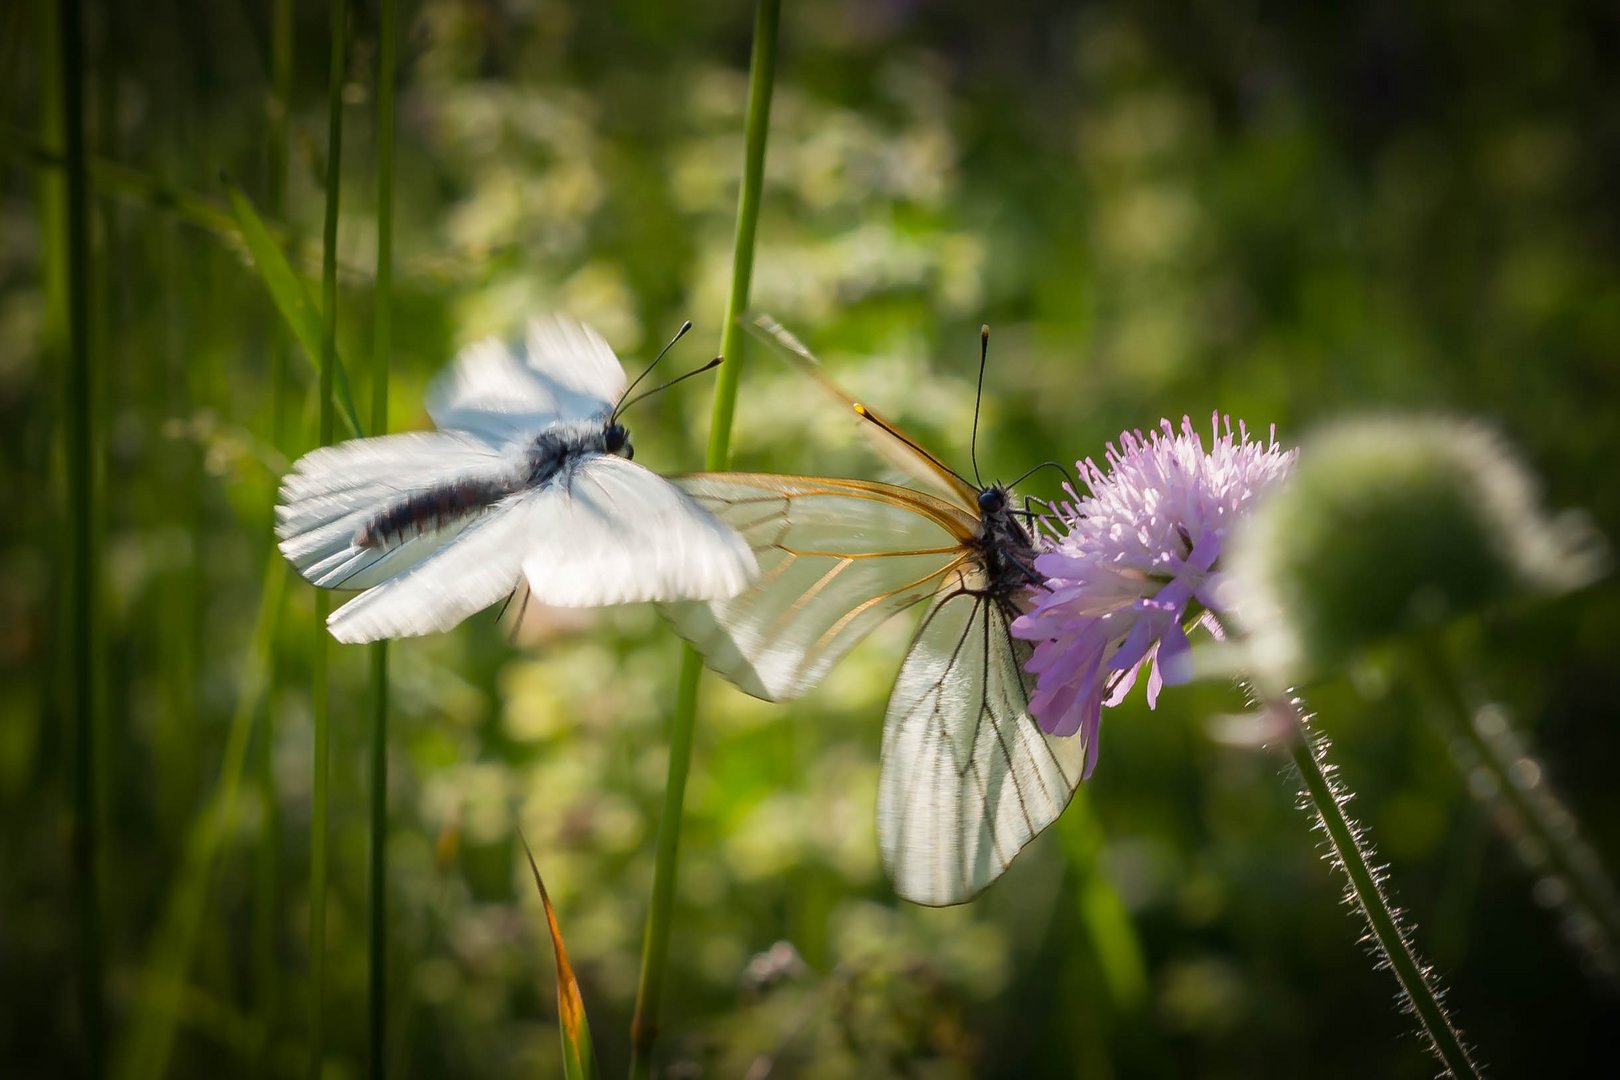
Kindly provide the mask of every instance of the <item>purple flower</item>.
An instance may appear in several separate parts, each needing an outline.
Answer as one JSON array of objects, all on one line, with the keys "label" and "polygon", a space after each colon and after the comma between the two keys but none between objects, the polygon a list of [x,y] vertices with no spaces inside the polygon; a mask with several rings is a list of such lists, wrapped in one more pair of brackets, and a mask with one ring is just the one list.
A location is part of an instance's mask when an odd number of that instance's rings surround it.
[{"label": "purple flower", "polygon": [[1095,767],[1101,706],[1121,703],[1145,665],[1151,665],[1146,694],[1151,709],[1164,685],[1187,682],[1192,675],[1186,625],[1200,623],[1219,636],[1215,617],[1220,555],[1231,528],[1263,490],[1290,471],[1296,452],[1279,449],[1273,429],[1266,442],[1252,441],[1247,428],[1215,413],[1209,451],[1185,416],[1178,432],[1167,419],[1153,433],[1126,432],[1106,451],[1106,471],[1089,458],[1077,465],[1090,494],[1083,498],[1065,484],[1070,501],[1055,503],[1043,522],[1035,568],[1048,579],[1036,589],[1031,610],[1013,622],[1014,635],[1038,643],[1026,668],[1038,678],[1030,709],[1044,731],[1061,736],[1080,734],[1086,741],[1085,776]]}]

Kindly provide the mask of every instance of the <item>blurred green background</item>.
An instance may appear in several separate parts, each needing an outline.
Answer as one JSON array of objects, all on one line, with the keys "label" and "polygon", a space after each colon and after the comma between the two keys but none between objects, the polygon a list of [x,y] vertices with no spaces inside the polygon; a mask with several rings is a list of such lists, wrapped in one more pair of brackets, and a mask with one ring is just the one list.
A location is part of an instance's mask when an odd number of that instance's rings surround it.
[{"label": "blurred green background", "polygon": [[[980,322],[994,327],[979,455],[1004,480],[1040,461],[1098,454],[1121,429],[1222,410],[1289,440],[1341,411],[1392,406],[1474,413],[1501,427],[1546,478],[1551,505],[1583,508],[1620,538],[1620,66],[1620,9],[1612,4],[1313,4],[787,2],[753,300],[799,333],[845,382],[965,468]],[[879,632],[802,704],[771,708],[710,680],[699,725],[661,1055],[665,1076],[1425,1076],[1434,1073],[1318,853],[1280,758],[1212,740],[1209,722],[1242,702],[1219,682],[1170,691],[1151,714],[1138,696],[1105,717],[1101,765],[1067,816],[974,905],[935,912],[897,902],[879,868],[873,824],[881,709],[910,628]],[[278,475],[315,440],[313,383],[225,216],[221,171],[238,179],[316,277],[324,169],[327,10],[305,2],[296,13],[288,186],[276,185],[269,3],[90,3],[87,95],[92,153],[136,172],[100,171],[93,194],[105,663],[98,798],[114,1066],[132,1076],[136,1042],[172,1028],[168,1076],[297,1075],[305,1059],[312,589],[288,583],[267,695],[244,697]],[[634,366],[690,316],[682,362],[699,362],[717,342],[731,252],[751,14],[749,4],[405,0],[401,63],[394,428],[422,427],[421,388],[461,345],[553,309],[593,322]],[[550,1076],[558,1073],[550,951],[513,826],[523,824],[555,899],[609,1076],[623,1072],[679,649],[650,608],[548,624],[514,649],[489,615],[393,651],[390,1052],[394,1076]],[[62,379],[57,184],[41,116],[48,5],[14,3],[0,12],[4,172],[0,233],[0,434],[7,505],[0,541],[0,1073],[60,1077],[81,1068],[66,822],[68,758],[62,606]],[[1466,1032],[1498,1075],[1579,1075],[1614,1054],[1617,996],[1570,947],[1457,771],[1398,655],[1312,691],[1347,781]],[[1618,587],[1608,580],[1581,594],[1459,627],[1455,646],[1473,680],[1526,728],[1600,853],[1620,854]],[[335,650],[328,1036],[334,1076],[365,1070],[365,658]],[[364,410],[372,300],[376,11],[363,3],[354,20],[342,170],[340,344]],[[747,467],[878,475],[791,372],[760,354],[743,370],[735,460]],[[674,472],[700,463],[709,396],[698,382],[637,407],[637,460]],[[238,710],[256,722],[234,815],[211,875],[188,863]]]}]

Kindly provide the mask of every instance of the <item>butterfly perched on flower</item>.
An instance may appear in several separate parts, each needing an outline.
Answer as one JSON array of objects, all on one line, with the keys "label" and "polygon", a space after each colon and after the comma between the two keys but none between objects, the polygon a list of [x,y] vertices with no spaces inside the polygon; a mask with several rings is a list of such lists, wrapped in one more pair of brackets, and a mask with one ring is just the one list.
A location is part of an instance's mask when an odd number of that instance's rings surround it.
[{"label": "butterfly perched on flower", "polygon": [[801,696],[862,638],[894,615],[923,605],[925,610],[889,699],[883,735],[878,820],[882,859],[899,895],[924,905],[946,905],[968,900],[1000,875],[1019,851],[1062,812],[1080,781],[1086,752],[1082,739],[1047,737],[1028,712],[1034,680],[1024,669],[1032,646],[1011,636],[1010,625],[1026,608],[1031,587],[1039,582],[1033,543],[1005,486],[973,484],[896,427],[834,387],[806,348],[775,321],[761,316],[749,328],[839,397],[889,458],[929,491],[869,480],[748,473],[696,474],[675,479],[697,501],[744,536],[760,561],[760,577],[735,597],[665,608],[678,632],[696,646],[711,667],[746,692],[771,701]]},{"label": "butterfly perched on flower", "polygon": [[543,604],[583,607],[639,601],[715,600],[736,594],[758,573],[755,557],[741,537],[677,487],[631,460],[634,448],[619,418],[629,393],[623,368],[607,343],[585,325],[554,317],[532,321],[525,340],[511,347],[491,339],[466,348],[428,390],[427,410],[439,430],[358,439],[312,451],[299,459],[282,483],[276,517],[280,549],[306,579],[323,588],[363,590],[329,617],[330,632],[341,642],[362,642],[448,630],[470,615],[526,587]]}]

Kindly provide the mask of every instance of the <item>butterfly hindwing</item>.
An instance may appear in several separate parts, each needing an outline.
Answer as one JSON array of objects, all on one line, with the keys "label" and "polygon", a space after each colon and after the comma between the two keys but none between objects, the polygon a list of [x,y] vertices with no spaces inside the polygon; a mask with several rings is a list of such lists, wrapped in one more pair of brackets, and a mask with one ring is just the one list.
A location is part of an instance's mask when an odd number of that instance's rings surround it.
[{"label": "butterfly hindwing", "polygon": [[454,539],[404,571],[368,589],[331,614],[327,625],[337,641],[353,643],[414,636],[451,629],[469,616],[511,594],[519,575],[530,538],[548,527],[555,516],[547,489],[533,489],[508,496],[466,525]]},{"label": "butterfly hindwing", "polygon": [[1082,739],[1045,736],[1027,710],[1034,679],[1024,669],[1031,647],[1010,635],[1010,621],[1017,614],[994,596],[975,589],[970,579],[962,577],[928,611],[913,640],[892,693],[885,720],[878,808],[879,840],[884,864],[901,897],[934,907],[967,901],[999,876],[1021,849],[1062,813],[1082,777],[1085,749]]},{"label": "butterfly hindwing", "polygon": [[521,569],[533,595],[547,604],[564,607],[593,606],[641,601],[715,600],[736,594],[757,574],[757,562],[747,543],[696,501],[662,477],[621,457],[594,453],[567,467],[546,489],[544,527],[530,536]]},{"label": "butterfly hindwing", "polygon": [[356,536],[370,520],[401,501],[454,481],[492,480],[510,475],[519,466],[513,459],[473,437],[458,432],[414,432],[351,441],[313,451],[301,458],[282,482],[276,513],[279,548],[306,579],[323,588],[365,589],[395,575],[427,557],[471,524],[472,517],[460,516],[426,526],[399,544],[367,547],[356,544]]}]

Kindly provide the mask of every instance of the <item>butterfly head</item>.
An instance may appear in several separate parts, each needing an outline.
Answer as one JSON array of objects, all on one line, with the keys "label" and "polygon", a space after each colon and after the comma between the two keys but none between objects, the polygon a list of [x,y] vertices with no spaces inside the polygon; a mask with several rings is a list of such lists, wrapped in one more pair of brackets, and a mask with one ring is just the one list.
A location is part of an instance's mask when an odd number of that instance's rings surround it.
[{"label": "butterfly head", "polygon": [[633,460],[634,450],[628,431],[625,426],[615,421],[609,424],[604,431],[604,449],[608,453],[624,457],[628,460]]},{"label": "butterfly head", "polygon": [[1007,508],[1008,503],[1007,490],[998,486],[981,488],[977,501],[981,515],[987,516],[999,514]]}]

